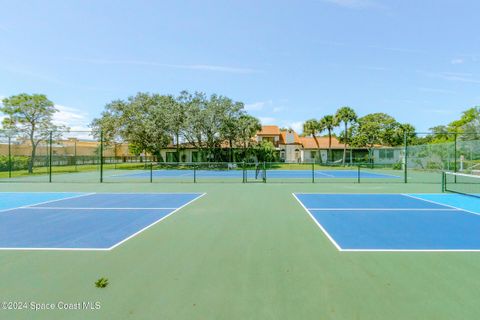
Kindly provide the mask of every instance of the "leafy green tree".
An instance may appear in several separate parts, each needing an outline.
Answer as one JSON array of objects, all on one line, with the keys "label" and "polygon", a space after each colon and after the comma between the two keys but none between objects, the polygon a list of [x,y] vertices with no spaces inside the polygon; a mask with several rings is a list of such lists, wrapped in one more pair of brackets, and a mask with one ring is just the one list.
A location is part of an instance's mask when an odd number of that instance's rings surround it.
[{"label": "leafy green tree", "polygon": [[28,172],[32,174],[35,161],[37,148],[41,141],[45,141],[49,139],[51,134],[53,140],[61,137],[62,131],[68,131],[67,127],[53,124],[53,116],[58,110],[54,107],[54,103],[48,99],[44,94],[34,94],[30,95],[25,93],[21,93],[2,100],[3,105],[0,109],[6,116],[3,120],[3,128],[29,141],[31,145],[31,154],[28,166]]},{"label": "leafy green tree", "polygon": [[339,108],[336,113],[334,117],[335,119],[335,123],[338,125],[342,123],[344,124],[344,148],[342,161],[343,165],[345,165],[346,155],[346,149],[349,142],[348,139],[348,125],[355,122],[357,118],[355,111],[351,108],[347,106],[342,106],[344,107]]},{"label": "leafy green tree", "polygon": [[320,146],[317,137],[318,133],[319,135],[323,129],[320,123],[320,122],[315,119],[310,119],[303,123],[303,132],[304,134],[312,136],[314,138],[317,148],[319,160],[320,163],[321,161],[320,150]]},{"label": "leafy green tree", "polygon": [[167,110],[165,106],[172,98],[155,94],[139,93],[135,96],[129,97],[126,101],[120,100],[116,100],[106,105],[105,109],[101,117],[92,121],[91,125],[97,137],[102,130],[105,139],[114,139],[118,137],[129,143],[134,150],[142,150],[155,156],[160,157],[161,150],[168,146],[171,140],[166,114]]},{"label": "leafy green tree", "polygon": [[243,107],[244,109],[244,104],[240,102],[234,102],[228,98],[223,101],[225,105],[225,114],[221,128],[221,135],[224,140],[228,141],[229,145],[229,161],[234,162],[234,157],[233,150],[235,142],[240,140],[241,136],[239,121],[240,117],[244,114]]},{"label": "leafy green tree", "polygon": [[243,146],[243,152],[244,160],[246,160],[248,151],[252,144],[252,139],[261,128],[260,121],[256,118],[248,114],[244,114],[239,117],[238,122],[238,128],[239,132],[238,139],[239,143]]},{"label": "leafy green tree", "polygon": [[258,160],[262,162],[272,162],[276,160],[276,151],[275,147],[272,142],[264,140],[257,145],[255,149],[256,151]]},{"label": "leafy green tree", "polygon": [[185,97],[189,94],[185,91],[182,91],[179,96],[180,97],[174,98],[172,95],[164,96],[162,104],[165,109],[166,122],[167,130],[173,137],[176,149],[176,161],[179,162],[180,160],[180,137],[182,133],[186,126],[186,114],[188,109],[188,105],[184,102],[189,100]]},{"label": "leafy green tree", "polygon": [[328,152],[329,152],[328,156],[329,160],[332,160],[331,151],[332,133],[334,129],[337,125],[335,119],[333,115],[325,115],[325,116],[321,118],[319,122],[320,126],[323,130],[327,130],[329,139],[329,145]]}]

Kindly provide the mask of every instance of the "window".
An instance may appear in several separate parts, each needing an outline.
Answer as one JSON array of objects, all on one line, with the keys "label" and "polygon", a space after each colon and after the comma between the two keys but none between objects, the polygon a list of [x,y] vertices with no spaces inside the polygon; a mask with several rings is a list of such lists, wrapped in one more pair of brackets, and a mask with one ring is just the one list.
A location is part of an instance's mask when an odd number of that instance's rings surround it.
[{"label": "window", "polygon": [[166,152],[166,158],[167,162],[177,162],[177,157],[175,156],[177,156],[176,152]]},{"label": "window", "polygon": [[315,151],[311,151],[311,157],[312,159],[316,159],[317,155],[317,152]]},{"label": "window", "polygon": [[394,157],[394,150],[390,149],[383,149],[379,150],[379,158],[382,159],[393,159]]}]

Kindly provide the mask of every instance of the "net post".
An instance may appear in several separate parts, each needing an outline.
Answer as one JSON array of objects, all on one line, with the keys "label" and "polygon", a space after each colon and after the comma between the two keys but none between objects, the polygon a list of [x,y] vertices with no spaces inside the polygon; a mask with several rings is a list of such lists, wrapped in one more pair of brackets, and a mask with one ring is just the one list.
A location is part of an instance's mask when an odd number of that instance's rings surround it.
[{"label": "net post", "polygon": [[265,184],[267,180],[265,179],[267,179],[266,174],[266,163],[264,160],[263,165],[263,181]]},{"label": "net post", "polygon": [[357,168],[357,182],[359,183],[361,182],[360,177],[361,172],[360,169],[360,165],[358,165]]},{"label": "net post", "polygon": [[315,164],[315,161],[313,161],[312,164],[312,183],[315,183],[315,166],[314,168]]},{"label": "net post", "polygon": [[441,187],[442,194],[443,192],[444,194],[446,190],[445,186],[446,180],[446,174],[443,170],[442,172]]},{"label": "net post", "polygon": [[153,162],[150,162],[150,183],[154,182],[153,181]]},{"label": "net post", "polygon": [[196,183],[196,166],[194,163],[193,168],[193,182]]},{"label": "net post", "polygon": [[100,183],[103,183],[103,130],[101,130],[100,133],[100,167]]},{"label": "net post", "polygon": [[53,182],[52,181],[52,165],[53,147],[53,134],[51,130],[49,133],[49,183]]},{"label": "net post", "polygon": [[243,174],[242,179],[243,177],[242,182],[242,183],[246,183],[247,181],[247,172],[246,165],[245,161],[242,161],[242,176]]},{"label": "net post", "polygon": [[11,138],[12,137],[8,136],[8,162],[9,174],[9,178],[13,177],[12,176],[12,166],[11,149]]},{"label": "net post", "polygon": [[407,132],[404,128],[404,183],[407,183],[408,181],[408,145]]}]

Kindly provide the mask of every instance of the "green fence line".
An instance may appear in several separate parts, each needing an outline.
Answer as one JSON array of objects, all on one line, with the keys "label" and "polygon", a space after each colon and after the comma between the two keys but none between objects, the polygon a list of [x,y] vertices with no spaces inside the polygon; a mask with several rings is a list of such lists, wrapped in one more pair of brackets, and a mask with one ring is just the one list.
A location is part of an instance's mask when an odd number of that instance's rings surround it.
[{"label": "green fence line", "polygon": [[[58,182],[146,182],[169,181],[173,182],[238,181],[245,183],[252,182],[305,182],[315,183],[344,181],[353,183],[374,182],[386,182],[407,183],[411,182],[440,183],[441,179],[439,173],[445,170],[456,172],[467,172],[471,168],[480,168],[480,140],[458,140],[456,133],[454,141],[417,145],[409,145],[407,135],[404,136],[404,145],[400,147],[380,148],[372,149],[369,153],[370,161],[342,164],[335,162],[325,162],[315,161],[300,163],[276,162],[160,162],[155,156],[133,156],[127,155],[117,156],[111,144],[105,144],[103,133],[99,133],[99,139],[88,141],[94,146],[86,151],[86,147],[78,146],[83,142],[74,139],[74,143],[67,146],[55,141],[52,133],[38,144],[37,153],[34,157],[28,155],[27,144],[12,136],[4,136],[0,134],[0,182],[12,181],[19,182],[25,181]],[[207,176],[204,171],[225,171],[241,171],[238,180],[235,174]],[[279,175],[280,170],[295,171],[306,171],[301,175]],[[334,174],[329,178],[329,171],[346,171],[356,171],[347,175]],[[161,173],[169,170],[179,170],[178,178]],[[23,147],[22,152],[14,151],[14,147]],[[388,161],[381,164],[382,154]],[[146,180],[142,175],[144,171],[148,172]],[[56,154],[59,150],[66,154]],[[126,171],[139,172],[130,174]]]}]

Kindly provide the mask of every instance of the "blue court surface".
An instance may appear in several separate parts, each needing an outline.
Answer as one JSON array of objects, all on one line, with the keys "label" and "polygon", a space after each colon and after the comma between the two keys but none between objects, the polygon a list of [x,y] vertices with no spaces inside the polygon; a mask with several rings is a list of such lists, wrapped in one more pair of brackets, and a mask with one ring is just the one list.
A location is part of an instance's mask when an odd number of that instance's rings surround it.
[{"label": "blue court surface", "polygon": [[343,251],[480,251],[480,199],[458,194],[305,194],[297,193],[295,197],[338,250]]},{"label": "blue court surface", "polygon": [[[267,178],[278,179],[312,179],[312,170],[274,170],[266,170]],[[195,173],[198,178],[233,178],[242,179],[243,175],[243,170],[197,170]],[[315,178],[343,178],[358,179],[358,170],[314,170]],[[194,174],[193,170],[186,170],[170,169],[168,170],[153,170],[151,175],[155,178],[189,178],[193,179]],[[360,171],[360,178],[375,179],[399,179],[399,176],[380,173],[368,172],[364,172]],[[150,171],[146,170],[147,171],[128,173],[119,175],[115,175],[115,177],[146,177],[144,178],[150,177]],[[255,177],[257,171],[253,170],[247,170],[247,174],[248,178]]]},{"label": "blue court surface", "polygon": [[147,193],[109,194],[95,193],[0,193],[0,249],[75,250],[110,250],[202,196],[204,194],[176,193],[167,194]]}]

